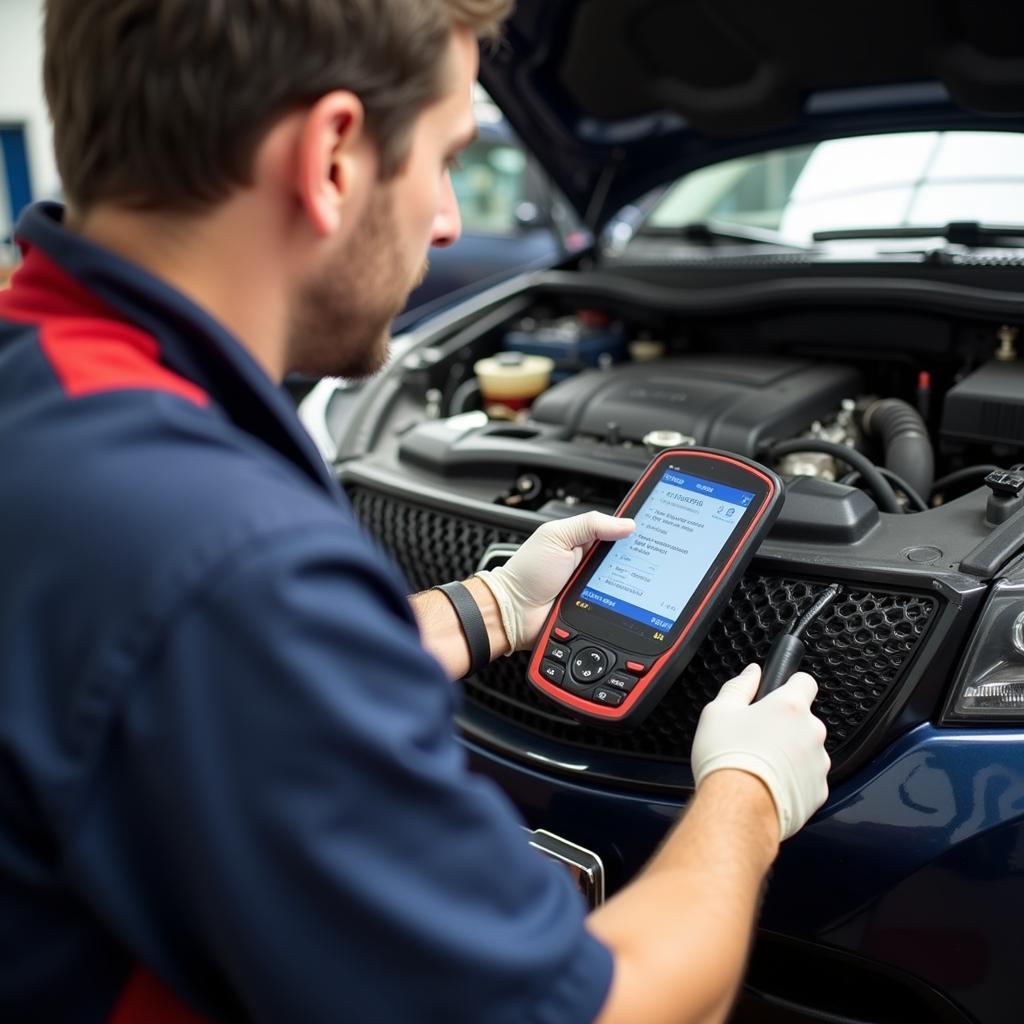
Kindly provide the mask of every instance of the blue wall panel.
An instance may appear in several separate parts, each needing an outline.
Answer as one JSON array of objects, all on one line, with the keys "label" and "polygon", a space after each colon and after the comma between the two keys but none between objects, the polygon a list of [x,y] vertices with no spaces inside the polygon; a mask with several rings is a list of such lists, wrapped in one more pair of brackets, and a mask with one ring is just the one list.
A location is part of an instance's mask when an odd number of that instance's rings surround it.
[{"label": "blue wall panel", "polygon": [[32,192],[24,127],[0,127],[0,148],[3,154],[3,165],[7,182],[3,183],[10,212],[10,221],[13,225],[22,210],[32,201]]}]

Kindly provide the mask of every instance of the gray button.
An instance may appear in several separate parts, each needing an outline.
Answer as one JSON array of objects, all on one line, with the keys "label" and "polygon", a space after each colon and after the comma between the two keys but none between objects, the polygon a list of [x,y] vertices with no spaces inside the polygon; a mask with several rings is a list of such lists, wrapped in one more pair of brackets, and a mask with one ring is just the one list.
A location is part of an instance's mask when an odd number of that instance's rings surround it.
[{"label": "gray button", "polygon": [[564,664],[568,663],[570,652],[570,648],[554,643],[550,643],[545,654],[545,658],[551,659],[560,663]]},{"label": "gray button", "polygon": [[545,661],[541,663],[540,671],[543,676],[552,682],[560,685],[563,680],[565,672],[564,666],[550,662]]},{"label": "gray button", "polygon": [[624,693],[629,693],[636,685],[638,680],[635,676],[616,671],[611,673],[604,682],[604,686],[608,688],[613,688]]}]

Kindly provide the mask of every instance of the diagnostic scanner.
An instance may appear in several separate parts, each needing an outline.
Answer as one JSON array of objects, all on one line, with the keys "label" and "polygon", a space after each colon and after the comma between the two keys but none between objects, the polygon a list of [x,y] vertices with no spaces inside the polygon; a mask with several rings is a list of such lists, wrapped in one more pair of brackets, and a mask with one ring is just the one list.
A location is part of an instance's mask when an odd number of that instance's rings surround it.
[{"label": "diagnostic scanner", "polygon": [[678,447],[657,454],[615,513],[636,520],[636,530],[625,539],[595,544],[553,604],[529,661],[528,681],[555,702],[582,719],[610,724],[638,724],[681,673],[730,597],[745,568],[779,512],[783,498],[783,483],[771,470],[741,456],[709,449]]}]

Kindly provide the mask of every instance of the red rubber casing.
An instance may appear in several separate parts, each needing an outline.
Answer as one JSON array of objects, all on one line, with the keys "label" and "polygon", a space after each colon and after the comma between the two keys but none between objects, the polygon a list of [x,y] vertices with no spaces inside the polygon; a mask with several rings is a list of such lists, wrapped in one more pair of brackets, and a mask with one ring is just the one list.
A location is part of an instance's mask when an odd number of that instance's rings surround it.
[{"label": "red rubber casing", "polygon": [[[576,695],[541,675],[540,666],[550,642],[561,642],[552,636],[552,629],[562,621],[563,605],[579,580],[588,576],[610,548],[610,542],[599,542],[590,549],[552,606],[531,655],[527,676],[529,682],[546,696],[579,717],[610,724],[637,724],[657,703],[664,691],[673,683],[690,659],[728,600],[760,542],[776,518],[783,500],[783,482],[769,469],[740,456],[708,449],[669,449],[655,457],[621,503],[615,515],[630,516],[646,501],[647,485],[673,463],[688,463],[687,471],[714,481],[721,476],[722,466],[731,466],[729,485],[736,485],[735,473],[740,470],[752,484],[757,484],[757,500],[739,538],[730,539],[731,551],[681,628],[678,620],[669,633],[677,632],[668,648],[655,657],[640,655],[652,663],[618,707],[606,706]],[[595,644],[615,653],[620,665],[637,653],[586,631],[585,636]]]}]

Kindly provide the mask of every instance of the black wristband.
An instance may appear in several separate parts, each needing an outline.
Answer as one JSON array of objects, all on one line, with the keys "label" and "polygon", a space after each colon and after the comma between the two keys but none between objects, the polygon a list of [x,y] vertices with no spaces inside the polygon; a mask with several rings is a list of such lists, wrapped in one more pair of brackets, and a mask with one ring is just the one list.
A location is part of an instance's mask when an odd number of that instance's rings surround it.
[{"label": "black wristband", "polygon": [[442,591],[449,599],[455,611],[468,645],[470,660],[469,674],[478,673],[491,662],[491,650],[488,632],[480,609],[467,587],[462,582],[452,582],[432,588]]}]

